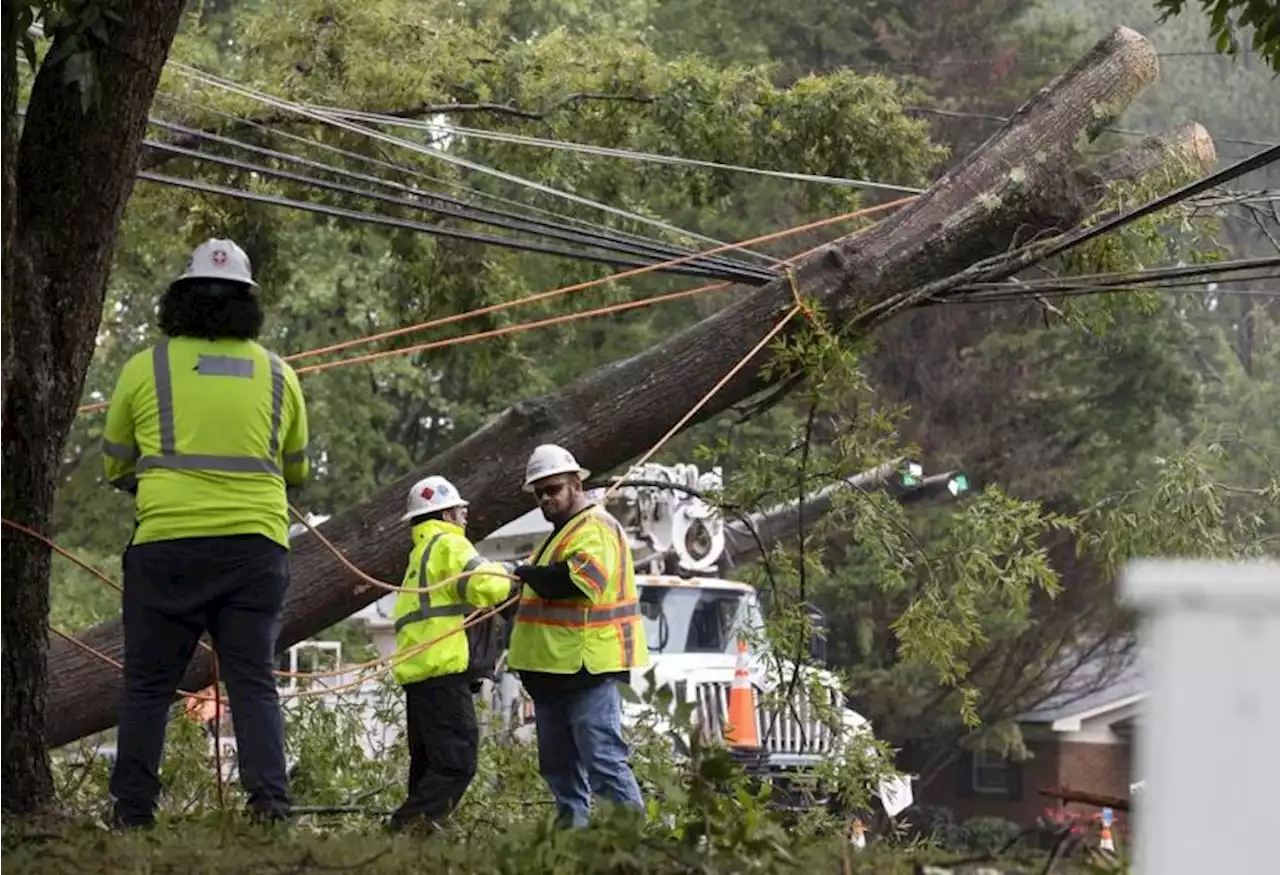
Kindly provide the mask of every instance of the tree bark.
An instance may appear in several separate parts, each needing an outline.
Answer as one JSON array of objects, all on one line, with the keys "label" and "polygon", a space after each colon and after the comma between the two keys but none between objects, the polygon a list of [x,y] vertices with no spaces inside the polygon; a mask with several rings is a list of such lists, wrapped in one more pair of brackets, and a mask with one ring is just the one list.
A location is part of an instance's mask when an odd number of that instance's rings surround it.
[{"label": "tree bark", "polygon": [[[1139,34],[1121,27],[1024,107],[993,138],[908,207],[867,230],[822,248],[795,267],[800,292],[823,307],[836,324],[848,324],[868,305],[950,275],[1032,236],[1076,226],[1099,202],[1106,169],[1076,170],[1075,145],[1110,122],[1157,74],[1155,49]],[[383,580],[398,580],[409,542],[406,528],[397,522],[408,486],[425,472],[442,473],[458,484],[472,503],[471,535],[483,535],[532,506],[519,488],[527,455],[535,445],[549,441],[567,446],[590,469],[600,474],[644,452],[749,352],[794,303],[790,284],[785,278],[765,286],[644,354],[600,368],[555,393],[517,403],[448,451],[432,459],[415,472],[323,524],[325,534],[359,567]],[[282,648],[341,620],[383,594],[350,574],[310,535],[300,537],[292,554],[293,584],[285,607]],[[55,747],[112,725],[119,677],[114,668],[61,641],[50,652],[51,696],[57,707],[46,737]],[[1135,148],[1124,160],[1110,165],[1124,179],[1136,178],[1168,161],[1172,154],[1196,154],[1190,143],[1203,143],[1203,129],[1190,125],[1153,147]],[[698,419],[708,418],[771,384],[760,370],[771,358],[765,350],[713,397]],[[112,620],[84,633],[82,641],[118,659],[122,648],[121,624]],[[197,689],[210,682],[208,655],[198,652],[184,679],[184,688]]]},{"label": "tree bark", "polygon": [[[183,0],[137,0],[115,6],[122,20],[108,23],[107,44],[95,51],[101,98],[85,112],[77,86],[63,82],[64,67],[42,65],[32,86],[12,179],[5,178],[3,469],[3,516],[41,531],[48,523],[64,441],[73,420],[95,344],[117,232],[131,188],[149,108],[183,9]],[[45,746],[46,722],[49,551],[40,544],[6,529],[3,535],[2,627],[3,631],[3,809],[12,813],[30,813],[52,802],[53,790]],[[6,31],[5,155],[7,172],[15,114],[7,89],[17,65],[8,63],[12,35]],[[57,32],[51,52],[56,53],[66,35]]]}]

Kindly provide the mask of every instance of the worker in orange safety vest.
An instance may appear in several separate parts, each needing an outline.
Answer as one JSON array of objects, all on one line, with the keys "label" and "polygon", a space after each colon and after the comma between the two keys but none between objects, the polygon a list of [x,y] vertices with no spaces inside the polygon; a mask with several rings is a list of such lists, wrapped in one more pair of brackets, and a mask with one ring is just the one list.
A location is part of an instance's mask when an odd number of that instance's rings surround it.
[{"label": "worker in orange safety vest", "polygon": [[517,672],[534,702],[540,772],[554,795],[559,817],[563,825],[582,826],[587,822],[592,793],[621,805],[643,810],[642,794],[629,763],[629,749],[622,732],[619,684],[629,683],[631,670],[648,664],[648,651],[640,613],[629,541],[618,521],[587,499],[582,482],[590,475],[568,450],[555,445],[537,446],[527,463],[524,489],[534,494],[545,517],[555,527],[527,562],[513,572],[524,584],[508,652],[508,666]]}]

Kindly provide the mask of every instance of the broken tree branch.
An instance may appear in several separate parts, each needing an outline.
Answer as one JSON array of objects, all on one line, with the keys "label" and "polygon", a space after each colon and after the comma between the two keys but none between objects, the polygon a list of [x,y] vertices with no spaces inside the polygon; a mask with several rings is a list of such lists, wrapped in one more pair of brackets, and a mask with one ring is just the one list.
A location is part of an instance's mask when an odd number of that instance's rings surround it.
[{"label": "broken tree branch", "polygon": [[[825,309],[835,325],[847,325],[873,305],[952,276],[1035,235],[1073,228],[1097,208],[1105,182],[1137,179],[1158,168],[1173,154],[1193,154],[1206,165],[1214,159],[1202,128],[1190,125],[1159,140],[1160,148],[1144,143],[1091,170],[1078,170],[1076,147],[1103,127],[1155,78],[1157,62],[1153,45],[1131,29],[1119,28],[1020,110],[991,139],[906,208],[877,225],[823,247],[797,264],[795,278],[801,293]],[[602,474],[647,450],[749,352],[795,301],[786,278],[762,287],[648,352],[598,369],[554,393],[516,403],[448,451],[324,524],[324,534],[364,571],[384,579],[398,577],[409,542],[406,527],[398,521],[407,487],[426,472],[447,475],[472,501],[471,535],[481,536],[530,508],[529,498],[518,489],[528,451],[550,441],[569,447],[588,467]],[[383,594],[352,575],[310,535],[302,535],[291,554],[293,582],[285,608],[279,647],[286,647],[345,618]],[[113,725],[120,678],[115,670],[63,642],[51,643],[48,742],[56,746]],[[760,372],[772,356],[766,348],[716,394],[695,422],[718,414],[770,385]],[[84,633],[81,640],[117,659],[122,655],[121,623],[111,620]],[[198,689],[210,683],[208,654],[200,652],[184,675],[183,688]]]}]

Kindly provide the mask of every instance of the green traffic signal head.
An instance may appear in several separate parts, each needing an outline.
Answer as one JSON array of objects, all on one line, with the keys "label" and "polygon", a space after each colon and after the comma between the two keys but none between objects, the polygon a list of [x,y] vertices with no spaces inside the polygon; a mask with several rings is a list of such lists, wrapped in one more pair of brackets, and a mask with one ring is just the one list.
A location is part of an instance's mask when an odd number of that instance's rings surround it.
[{"label": "green traffic signal head", "polygon": [[906,464],[905,469],[901,476],[901,481],[903,486],[914,486],[920,483],[923,473],[923,467],[919,462],[911,461]]}]

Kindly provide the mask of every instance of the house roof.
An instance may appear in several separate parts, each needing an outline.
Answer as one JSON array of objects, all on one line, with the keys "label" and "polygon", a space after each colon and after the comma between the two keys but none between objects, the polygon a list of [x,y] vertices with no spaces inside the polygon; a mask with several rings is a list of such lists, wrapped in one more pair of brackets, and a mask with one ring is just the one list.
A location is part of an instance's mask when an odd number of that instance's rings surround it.
[{"label": "house roof", "polygon": [[1059,724],[1065,721],[1074,722],[1131,705],[1145,698],[1148,686],[1140,655],[1118,671],[1112,661],[1101,659],[1085,663],[1070,677],[1063,690],[1043,702],[1034,709],[1019,715],[1019,722]]}]

